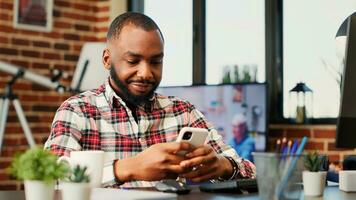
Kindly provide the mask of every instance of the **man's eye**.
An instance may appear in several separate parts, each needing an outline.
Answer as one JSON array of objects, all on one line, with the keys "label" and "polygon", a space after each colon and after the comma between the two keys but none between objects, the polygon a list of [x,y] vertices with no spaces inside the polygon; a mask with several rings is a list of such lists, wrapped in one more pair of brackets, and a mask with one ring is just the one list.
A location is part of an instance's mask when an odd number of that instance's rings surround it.
[{"label": "man's eye", "polygon": [[155,60],[150,63],[157,65],[160,64],[162,64],[162,60]]},{"label": "man's eye", "polygon": [[137,64],[139,62],[135,60],[127,60],[128,63],[132,65]]}]

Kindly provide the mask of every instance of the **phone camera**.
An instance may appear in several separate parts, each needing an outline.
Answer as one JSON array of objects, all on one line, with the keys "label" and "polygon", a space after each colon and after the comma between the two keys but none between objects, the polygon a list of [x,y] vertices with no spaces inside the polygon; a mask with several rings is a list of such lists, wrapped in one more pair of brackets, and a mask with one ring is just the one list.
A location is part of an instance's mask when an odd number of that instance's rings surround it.
[{"label": "phone camera", "polygon": [[189,140],[191,138],[192,134],[192,132],[185,132],[183,136],[183,140]]}]

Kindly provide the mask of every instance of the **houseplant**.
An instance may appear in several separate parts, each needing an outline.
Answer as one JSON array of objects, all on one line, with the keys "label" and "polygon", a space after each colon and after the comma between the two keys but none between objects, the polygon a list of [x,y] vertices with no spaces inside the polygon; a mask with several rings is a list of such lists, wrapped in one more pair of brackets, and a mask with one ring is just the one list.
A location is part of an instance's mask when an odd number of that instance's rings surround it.
[{"label": "houseplant", "polygon": [[26,200],[48,200],[53,199],[54,190],[54,186],[55,180],[65,177],[68,171],[68,166],[62,163],[57,163],[57,156],[53,154],[49,151],[43,149],[39,147],[34,147],[21,154],[16,154],[13,159],[8,169],[8,173],[13,177],[19,180],[23,180],[24,181]]},{"label": "houseplant", "polygon": [[307,171],[303,171],[303,178],[304,194],[307,196],[322,196],[323,194],[326,182],[326,171],[320,171],[321,168],[323,164],[323,160],[320,155],[316,152],[312,152],[314,153],[309,153],[305,156],[304,161],[304,165]]},{"label": "houseplant", "polygon": [[70,200],[74,199],[79,200],[89,200],[90,198],[90,191],[91,189],[90,184],[90,180],[89,176],[86,172],[87,168],[86,166],[82,167],[80,165],[76,165],[70,172],[69,175],[64,181],[62,185],[63,187],[63,200]]}]

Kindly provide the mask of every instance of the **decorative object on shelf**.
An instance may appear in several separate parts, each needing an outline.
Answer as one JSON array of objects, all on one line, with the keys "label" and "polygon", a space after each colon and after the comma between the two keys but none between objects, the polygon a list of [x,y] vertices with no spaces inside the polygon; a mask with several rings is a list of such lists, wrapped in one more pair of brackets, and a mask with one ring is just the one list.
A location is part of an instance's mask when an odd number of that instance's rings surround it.
[{"label": "decorative object on shelf", "polygon": [[299,83],[289,91],[290,109],[290,119],[294,122],[300,124],[304,123],[308,123],[311,118],[313,118],[313,92],[305,83],[301,82],[299,82]]},{"label": "decorative object on shelf", "polygon": [[305,156],[304,161],[304,166],[307,171],[303,171],[303,182],[304,192],[305,196],[322,196],[323,194],[326,183],[326,171],[320,171],[323,165],[323,160],[321,156],[316,152],[312,152],[314,153],[309,153]]},{"label": "decorative object on shelf", "polygon": [[87,167],[85,166],[83,167],[77,164],[69,174],[68,178],[64,181],[62,185],[63,187],[63,200],[70,200],[74,199],[79,200],[89,200],[90,198],[91,189],[90,184],[90,178],[88,174],[86,173]]},{"label": "decorative object on shelf", "polygon": [[13,24],[15,28],[20,28],[24,29],[41,31],[50,32],[52,29],[53,4],[53,0],[14,0],[14,11]]},{"label": "decorative object on shelf", "polygon": [[54,184],[57,179],[63,178],[67,175],[68,171],[68,166],[62,163],[57,163],[57,156],[53,154],[49,151],[43,149],[39,147],[35,147],[28,150],[22,154],[16,154],[10,166],[7,170],[11,176],[19,180],[24,180],[25,192],[26,200],[49,200],[53,199],[54,191]]}]

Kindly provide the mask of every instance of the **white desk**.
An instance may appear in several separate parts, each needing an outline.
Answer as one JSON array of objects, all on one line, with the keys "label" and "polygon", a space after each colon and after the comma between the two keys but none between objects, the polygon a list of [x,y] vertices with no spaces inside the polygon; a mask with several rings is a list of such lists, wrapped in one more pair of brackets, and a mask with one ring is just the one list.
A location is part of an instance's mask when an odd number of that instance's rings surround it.
[{"label": "white desk", "polygon": [[[207,193],[201,192],[195,187],[190,194],[186,195],[178,195],[177,199],[180,200],[237,200],[235,199],[257,200],[259,199],[258,194],[245,195],[233,194],[229,194]],[[356,200],[356,193],[347,193],[339,190],[337,186],[329,186],[325,189],[324,196],[320,197],[305,197],[302,193],[301,200]],[[0,191],[0,200],[25,200],[25,196],[23,191]],[[104,191],[99,191],[101,192],[96,191],[94,196],[100,195],[100,200],[109,200],[114,198],[112,197],[106,196],[111,194]],[[57,192],[55,200],[61,200],[59,192]],[[121,199],[118,195],[115,199]]]}]

